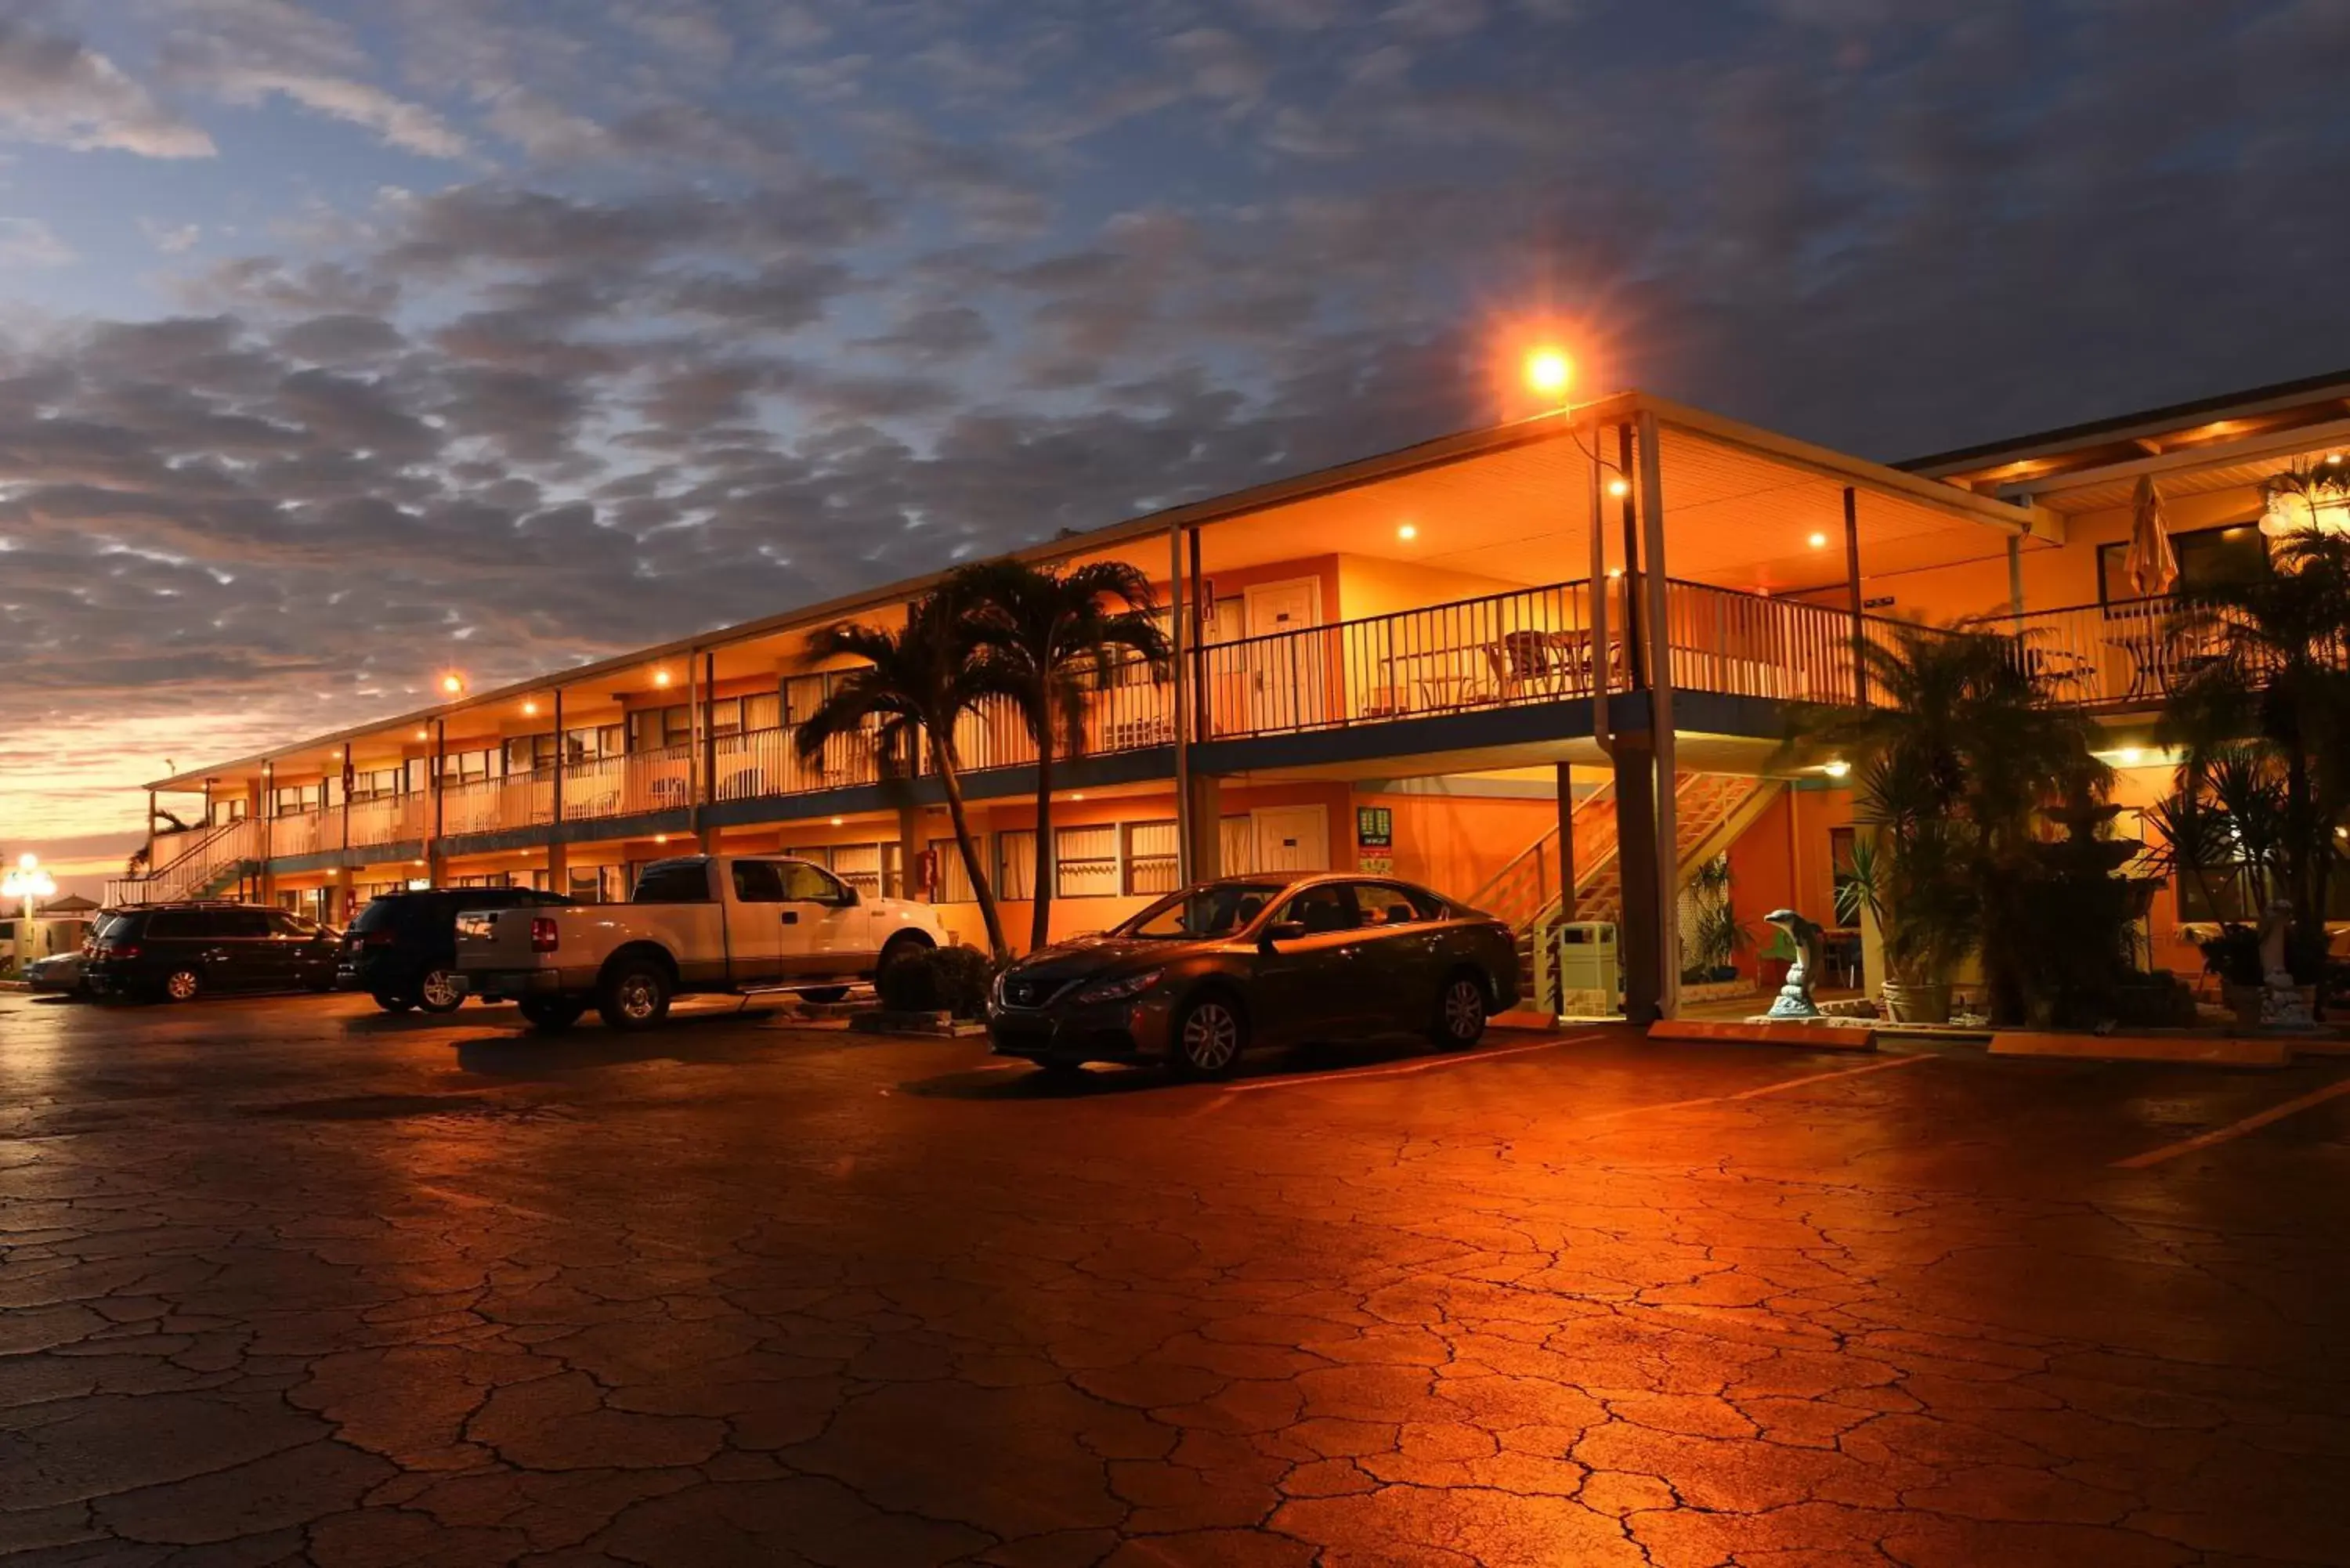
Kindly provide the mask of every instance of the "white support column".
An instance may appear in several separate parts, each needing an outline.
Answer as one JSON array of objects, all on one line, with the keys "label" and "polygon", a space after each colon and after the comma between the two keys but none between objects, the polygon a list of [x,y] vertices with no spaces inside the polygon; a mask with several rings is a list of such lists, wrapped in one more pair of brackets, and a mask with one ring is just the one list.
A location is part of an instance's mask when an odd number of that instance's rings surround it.
[{"label": "white support column", "polygon": [[1662,1017],[1677,1015],[1679,974],[1677,785],[1669,590],[1669,566],[1666,553],[1658,422],[1652,410],[1643,410],[1638,417],[1638,483],[1649,651],[1648,670],[1655,773],[1656,865],[1659,888],[1656,941],[1659,960],[1659,1006]]}]

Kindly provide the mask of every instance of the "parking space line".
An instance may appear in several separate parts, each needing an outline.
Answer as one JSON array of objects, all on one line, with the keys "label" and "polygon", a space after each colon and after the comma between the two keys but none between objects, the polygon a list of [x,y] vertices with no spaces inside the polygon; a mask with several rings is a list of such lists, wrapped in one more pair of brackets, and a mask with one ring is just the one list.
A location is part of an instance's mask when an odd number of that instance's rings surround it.
[{"label": "parking space line", "polygon": [[2225,1142],[2350,1092],[2350,1077],[2345,1077],[2323,1087],[2198,1136],[2113,1162],[2115,1168],[2143,1169],[2194,1151]]},{"label": "parking space line", "polygon": [[1269,1077],[1224,1085],[1223,1093],[1232,1094],[1323,1083],[1409,1075],[1603,1039],[1596,1033],[1570,1036],[1503,1048],[1432,1057],[1384,1067],[1345,1069],[1313,1075]]},{"label": "parking space line", "polygon": [[1882,1060],[1857,1067],[1831,1070],[1778,1081],[1737,1091],[1684,1100],[1629,1106],[1575,1118],[1578,1121],[1599,1121],[1648,1113],[1669,1111],[1745,1100],[1780,1093],[1806,1085],[1904,1068],[1934,1059],[1931,1055],[1918,1054]]}]

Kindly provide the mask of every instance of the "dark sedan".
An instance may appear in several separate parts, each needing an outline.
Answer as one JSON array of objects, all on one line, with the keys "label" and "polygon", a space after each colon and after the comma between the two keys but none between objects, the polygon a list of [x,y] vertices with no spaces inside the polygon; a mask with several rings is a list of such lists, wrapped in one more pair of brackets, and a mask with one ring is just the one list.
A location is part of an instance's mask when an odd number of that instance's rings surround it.
[{"label": "dark sedan", "polygon": [[1062,1070],[1090,1061],[1157,1062],[1196,1076],[1222,1076],[1251,1047],[1423,1032],[1444,1048],[1466,1047],[1481,1038],[1489,1013],[1514,1005],[1519,982],[1514,939],[1506,924],[1410,884],[1359,875],[1228,877],[1175,893],[1107,933],[1044,949],[1006,969],[995,984],[988,1016],[994,1051]]}]

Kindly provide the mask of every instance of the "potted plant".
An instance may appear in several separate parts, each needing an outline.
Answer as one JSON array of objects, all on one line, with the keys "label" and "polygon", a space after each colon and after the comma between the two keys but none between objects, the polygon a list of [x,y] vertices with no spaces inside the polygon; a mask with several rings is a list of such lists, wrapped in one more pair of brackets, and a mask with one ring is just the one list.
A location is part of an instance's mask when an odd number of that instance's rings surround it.
[{"label": "potted plant", "polygon": [[1690,969],[1700,982],[1720,983],[1736,980],[1736,953],[1752,945],[1752,929],[1736,916],[1731,898],[1731,876],[1727,855],[1700,866],[1693,875],[1689,888],[1696,908],[1690,932]]},{"label": "potted plant", "polygon": [[1887,1014],[1896,1023],[1948,1023],[1950,1014],[1950,975],[1973,945],[1978,907],[1970,888],[1951,861],[1948,833],[1923,828],[1891,842],[1890,852],[1866,838],[1856,843],[1850,870],[1837,890],[1837,918],[1845,924],[1856,924],[1864,911],[1876,921],[1881,934],[1887,972],[1881,987]]}]

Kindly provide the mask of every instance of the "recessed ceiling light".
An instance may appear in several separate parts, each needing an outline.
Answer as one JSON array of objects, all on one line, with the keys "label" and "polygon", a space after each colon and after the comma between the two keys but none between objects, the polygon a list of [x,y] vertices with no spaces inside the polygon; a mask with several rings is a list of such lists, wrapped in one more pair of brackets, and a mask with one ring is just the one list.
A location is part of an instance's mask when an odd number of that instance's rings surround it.
[{"label": "recessed ceiling light", "polygon": [[1841,759],[1835,759],[1823,765],[1823,772],[1831,778],[1843,778],[1848,775],[1851,771],[1851,763]]},{"label": "recessed ceiling light", "polygon": [[1612,496],[1620,498],[1629,493],[1630,487],[1627,481],[1620,477],[1609,481],[1607,492]]},{"label": "recessed ceiling light", "polygon": [[1409,541],[1417,537],[1418,531],[1415,524],[1407,523],[1400,525],[1398,529],[1398,537],[1402,540]]},{"label": "recessed ceiling light", "polygon": [[837,827],[840,826],[844,825],[844,818],[837,816],[834,816],[829,819],[830,826]]},{"label": "recessed ceiling light", "polygon": [[1828,535],[1823,532],[1815,532],[1809,535],[1808,544],[1813,549],[1823,549],[1828,545]]},{"label": "recessed ceiling light", "polygon": [[521,707],[525,716],[536,716],[538,711],[538,706],[535,700],[525,700]]},{"label": "recessed ceiling light", "polygon": [[668,670],[662,669],[655,671],[653,679],[656,687],[666,688],[671,683],[671,677]]}]

